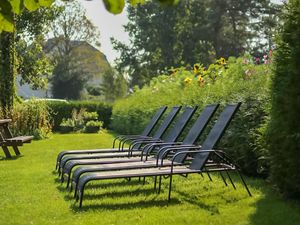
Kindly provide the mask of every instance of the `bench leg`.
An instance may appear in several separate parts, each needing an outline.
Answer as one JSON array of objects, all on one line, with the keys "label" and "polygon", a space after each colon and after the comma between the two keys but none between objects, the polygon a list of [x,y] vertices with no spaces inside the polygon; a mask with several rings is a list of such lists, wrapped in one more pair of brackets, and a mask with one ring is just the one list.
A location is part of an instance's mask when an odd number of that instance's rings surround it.
[{"label": "bench leg", "polygon": [[21,154],[17,146],[14,145],[12,146],[14,151],[17,156]]},{"label": "bench leg", "polygon": [[7,147],[6,146],[2,146],[2,148],[6,156],[6,158],[12,158],[12,157]]}]

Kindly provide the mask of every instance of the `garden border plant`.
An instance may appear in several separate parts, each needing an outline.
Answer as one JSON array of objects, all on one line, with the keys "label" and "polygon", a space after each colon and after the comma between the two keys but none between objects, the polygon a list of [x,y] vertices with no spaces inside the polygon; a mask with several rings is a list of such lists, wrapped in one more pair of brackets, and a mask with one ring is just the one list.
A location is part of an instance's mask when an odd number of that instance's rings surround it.
[{"label": "garden border plant", "polygon": [[194,68],[181,68],[171,69],[169,75],[162,75],[153,79],[149,84],[141,89],[135,88],[135,92],[127,98],[117,101],[113,107],[112,120],[112,128],[118,133],[136,133],[140,131],[156,109],[162,105],[172,106],[175,105],[197,105],[201,108],[208,104],[219,103],[224,106],[226,103],[235,102],[243,102],[234,124],[229,130],[226,136],[220,144],[224,148],[228,148],[228,150],[233,157],[238,159],[237,163],[243,166],[244,172],[252,175],[256,175],[260,174],[265,176],[268,172],[268,161],[261,162],[268,154],[265,149],[262,149],[264,131],[263,127],[268,117],[270,100],[270,83],[272,75],[271,53],[265,57],[265,63],[257,65],[248,54],[240,58],[231,57],[226,61],[223,57],[206,68],[200,64],[195,64]]}]

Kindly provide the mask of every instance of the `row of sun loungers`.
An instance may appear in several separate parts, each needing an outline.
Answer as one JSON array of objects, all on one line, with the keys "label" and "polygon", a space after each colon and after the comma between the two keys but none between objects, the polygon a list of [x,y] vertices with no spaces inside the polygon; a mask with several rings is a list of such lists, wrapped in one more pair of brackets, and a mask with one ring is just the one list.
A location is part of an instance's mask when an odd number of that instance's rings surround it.
[{"label": "row of sun loungers", "polygon": [[[223,151],[214,149],[240,106],[240,102],[236,104],[228,104],[219,115],[218,118],[208,133],[201,145],[197,144],[201,135],[203,136],[205,129],[214,116],[218,108],[218,104],[209,105],[204,108],[181,142],[177,142],[198,108],[196,107],[184,107],[183,113],[179,116],[177,116],[182,107],[173,107],[163,120],[158,124],[166,110],[166,107],[161,107],[153,117],[142,133],[138,135],[121,135],[116,137],[112,144],[112,149],[101,149],[75,150],[63,151],[58,154],[56,162],[56,167],[62,183],[67,179],[67,188],[74,189],[74,196],[79,203],[79,207],[82,206],[84,195],[84,189],[89,182],[97,180],[120,179],[126,178],[126,179],[146,177],[154,177],[155,187],[158,179],[159,191],[161,188],[161,181],[162,177],[169,178],[169,185],[168,200],[171,199],[173,176],[178,175],[185,175],[196,173],[204,173],[219,172],[225,183],[225,179],[222,174],[222,171],[226,173],[233,187],[235,186],[228,172],[231,171],[237,171],[248,194],[252,195],[243,178],[239,168],[229,156]],[[130,147],[125,148],[126,144]],[[152,136],[151,134],[156,130]]]}]

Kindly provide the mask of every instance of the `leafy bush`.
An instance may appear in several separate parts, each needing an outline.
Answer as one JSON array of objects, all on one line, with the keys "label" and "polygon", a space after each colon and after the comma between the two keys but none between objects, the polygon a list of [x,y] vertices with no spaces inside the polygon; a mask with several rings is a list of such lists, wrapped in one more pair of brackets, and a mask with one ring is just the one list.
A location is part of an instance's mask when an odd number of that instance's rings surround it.
[{"label": "leafy bush", "polygon": [[99,120],[103,121],[103,127],[108,127],[110,123],[110,120],[112,112],[112,107],[110,104],[102,102],[94,101],[70,101],[66,102],[56,101],[50,101],[46,103],[50,108],[51,109],[50,113],[54,131],[59,131],[59,127],[64,117],[65,118],[70,118],[72,113],[73,109],[79,110],[84,108],[86,111],[93,112],[97,112]]},{"label": "leafy bush", "polygon": [[98,132],[103,125],[103,122],[97,120],[98,116],[97,112],[87,112],[86,109],[80,109],[78,112],[77,109],[73,109],[71,118],[66,119],[64,117],[60,125],[60,131],[63,133],[68,133],[74,131],[92,133]]},{"label": "leafy bush", "polygon": [[0,110],[0,118],[4,118],[5,114],[7,118],[12,118],[12,122],[10,128],[14,136],[25,135],[33,135],[37,139],[41,139],[49,137],[51,134],[51,129],[49,107],[44,103],[46,102],[39,101],[35,99],[30,100],[22,103],[18,103],[14,106],[12,110],[7,111],[4,115],[4,109]]},{"label": "leafy bush", "polygon": [[96,121],[90,120],[92,121],[88,121],[86,124],[84,128],[84,132],[89,133],[95,133],[99,131],[103,124],[103,122],[101,121]]},{"label": "leafy bush", "polygon": [[73,119],[69,118],[70,119],[63,119],[63,120],[60,125],[60,131],[63,133],[67,133],[71,132],[75,130],[75,121]]},{"label": "leafy bush", "polygon": [[265,164],[258,162],[264,157],[259,147],[264,145],[258,141],[262,135],[261,128],[265,123],[268,114],[270,95],[271,65],[266,60],[266,64],[259,65],[255,65],[249,56],[241,58],[229,58],[227,62],[222,58],[215,63],[206,68],[199,64],[195,65],[192,71],[185,68],[172,69],[170,75],[162,75],[153,79],[149,85],[141,89],[137,89],[130,97],[116,102],[113,108],[112,123],[113,129],[119,133],[138,133],[144,128],[150,117],[154,113],[156,109],[162,105],[174,106],[175,105],[197,105],[201,108],[208,104],[215,103],[219,103],[223,106],[231,102],[243,102],[240,110],[225,136],[219,146],[228,150],[248,174],[256,174],[260,171],[265,171],[268,167],[260,168]]},{"label": "leafy bush", "polygon": [[271,157],[271,170],[273,179],[280,189],[286,196],[300,199],[300,175],[299,171],[300,159],[299,149],[300,143],[300,122],[299,118],[300,112],[300,91],[299,87],[300,81],[300,71],[299,67],[300,57],[300,0],[290,0],[286,6],[284,16],[284,25],[280,37],[277,42],[278,48],[275,57],[275,74],[272,86],[272,103],[270,123],[268,125],[267,138],[269,145],[268,145]]}]

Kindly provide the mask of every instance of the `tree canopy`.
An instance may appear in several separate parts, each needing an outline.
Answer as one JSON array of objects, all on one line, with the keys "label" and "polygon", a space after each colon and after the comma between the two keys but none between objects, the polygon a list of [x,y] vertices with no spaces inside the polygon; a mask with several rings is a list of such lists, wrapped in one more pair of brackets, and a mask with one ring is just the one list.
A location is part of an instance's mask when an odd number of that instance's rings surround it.
[{"label": "tree canopy", "polygon": [[[114,39],[112,40],[115,49],[121,53],[116,62],[118,70],[123,73],[127,73],[131,78],[131,86],[137,85],[141,86],[150,81],[151,78],[162,73],[167,73],[169,68],[191,65],[197,63],[201,63],[207,65],[216,59],[221,57],[238,56],[242,54],[246,51],[252,53],[254,50],[256,55],[258,51],[268,51],[269,44],[268,41],[271,40],[271,31],[274,24],[267,25],[262,21],[272,15],[276,15],[276,6],[271,4],[269,0],[185,0],[181,0],[175,7],[161,7],[161,5],[149,1],[142,5],[135,7],[128,6],[128,14],[129,22],[124,28],[129,34],[130,40],[130,44],[126,45]],[[264,38],[256,30],[266,30],[265,26],[269,28]],[[257,45],[257,42],[261,44],[258,48],[254,49]],[[256,40],[265,40],[265,43]]]},{"label": "tree canopy", "polygon": [[[14,16],[15,14],[19,15],[24,10],[34,11],[42,7],[50,7],[55,0],[0,0],[0,32],[5,31],[12,32],[14,29]],[[125,5],[125,0],[102,0],[105,6],[108,11],[114,14],[118,14],[122,12]],[[156,0],[163,4],[170,5],[175,4],[180,0]],[[144,3],[146,0],[129,0],[129,4],[135,5],[139,3]],[[71,0],[64,0],[67,1]]]}]

